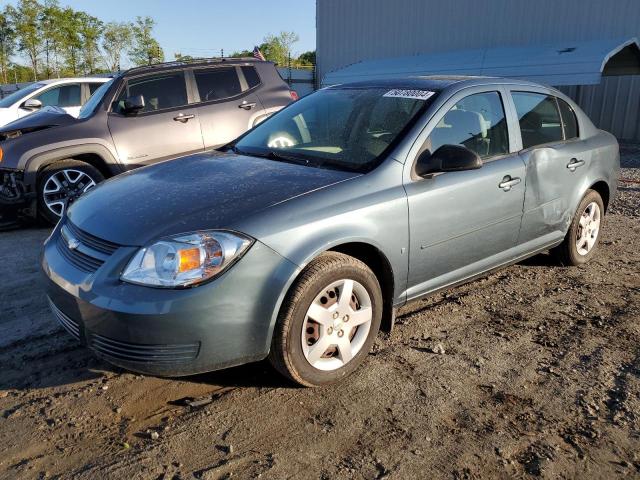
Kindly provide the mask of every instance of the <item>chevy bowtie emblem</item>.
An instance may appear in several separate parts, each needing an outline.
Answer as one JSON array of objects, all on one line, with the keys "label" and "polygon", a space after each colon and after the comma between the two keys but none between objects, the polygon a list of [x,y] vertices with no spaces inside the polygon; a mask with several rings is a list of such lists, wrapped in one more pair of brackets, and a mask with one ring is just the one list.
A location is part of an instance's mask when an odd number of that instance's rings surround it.
[{"label": "chevy bowtie emblem", "polygon": [[69,250],[74,250],[78,248],[80,246],[80,242],[77,239],[73,238],[69,238],[67,242]]}]

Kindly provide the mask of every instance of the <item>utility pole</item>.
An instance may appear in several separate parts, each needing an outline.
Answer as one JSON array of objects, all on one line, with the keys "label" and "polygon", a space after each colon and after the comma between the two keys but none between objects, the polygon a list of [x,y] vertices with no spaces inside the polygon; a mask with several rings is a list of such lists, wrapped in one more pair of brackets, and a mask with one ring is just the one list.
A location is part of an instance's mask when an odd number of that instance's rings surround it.
[{"label": "utility pole", "polygon": [[221,58],[224,58],[224,49],[221,49]]}]

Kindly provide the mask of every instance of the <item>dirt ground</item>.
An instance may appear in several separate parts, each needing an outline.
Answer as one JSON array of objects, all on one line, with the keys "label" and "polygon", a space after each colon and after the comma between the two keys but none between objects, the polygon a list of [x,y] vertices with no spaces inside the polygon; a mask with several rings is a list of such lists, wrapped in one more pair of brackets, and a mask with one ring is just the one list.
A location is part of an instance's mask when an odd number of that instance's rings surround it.
[{"label": "dirt ground", "polygon": [[[158,479],[275,478],[391,478],[589,478],[640,477],[640,183],[622,183],[620,195],[607,217],[599,253],[585,268],[560,268],[544,254],[475,282],[403,308],[392,336],[381,335],[364,366],[343,383],[326,389],[301,389],[285,383],[265,362],[177,380],[144,377],[114,368],[96,359],[58,327],[49,312],[39,282],[37,263],[39,248],[49,231],[30,228],[0,233],[0,472],[0,478]],[[624,149],[622,178],[640,181],[640,147]],[[190,406],[188,398],[205,399]]]}]

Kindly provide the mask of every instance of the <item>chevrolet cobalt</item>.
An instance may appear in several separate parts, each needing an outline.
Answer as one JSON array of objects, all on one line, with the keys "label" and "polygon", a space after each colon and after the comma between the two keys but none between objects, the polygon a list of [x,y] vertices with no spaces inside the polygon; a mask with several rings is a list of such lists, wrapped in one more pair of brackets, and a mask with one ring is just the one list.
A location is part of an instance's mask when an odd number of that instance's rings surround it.
[{"label": "chevrolet cobalt", "polygon": [[339,85],[321,90],[291,104],[219,151],[182,157],[130,172],[98,185],[67,209],[44,247],[41,261],[52,311],[65,329],[105,360],[131,370],[161,376],[190,375],[268,358],[277,370],[301,385],[320,386],[342,379],[363,363],[380,329],[391,329],[396,309],[406,303],[549,249],[563,265],[582,265],[596,253],[605,213],[616,192],[619,163],[618,144],[613,136],[596,128],[577,105],[559,91],[524,81],[473,77],[422,77]]}]

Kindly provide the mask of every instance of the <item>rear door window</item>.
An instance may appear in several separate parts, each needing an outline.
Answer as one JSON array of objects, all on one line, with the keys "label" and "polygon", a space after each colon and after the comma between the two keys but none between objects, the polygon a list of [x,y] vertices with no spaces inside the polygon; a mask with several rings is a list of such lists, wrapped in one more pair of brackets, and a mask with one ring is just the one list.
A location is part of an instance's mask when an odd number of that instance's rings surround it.
[{"label": "rear door window", "polygon": [[220,67],[200,69],[194,70],[195,79],[200,98],[200,101],[204,102],[224,99],[239,95],[242,91],[240,81],[235,67],[231,66],[229,67]]},{"label": "rear door window", "polygon": [[145,101],[145,106],[141,113],[152,112],[187,105],[188,101],[185,80],[183,72],[169,72],[166,73],[132,79],[128,80],[127,87],[121,93],[117,102],[117,108],[121,109],[126,98],[131,96],[142,95]]},{"label": "rear door window", "polygon": [[577,119],[575,113],[568,103],[563,100],[558,98],[558,104],[560,108],[565,140],[576,138],[579,136]]},{"label": "rear door window", "polygon": [[512,95],[519,121],[520,129],[522,137],[523,149],[527,149],[539,145],[563,141],[563,131],[560,115],[555,97],[538,93],[524,92],[513,92]]},{"label": "rear door window", "polygon": [[243,73],[249,89],[250,89],[260,84],[260,79],[256,71],[255,67],[249,66],[242,66],[241,68]]}]

